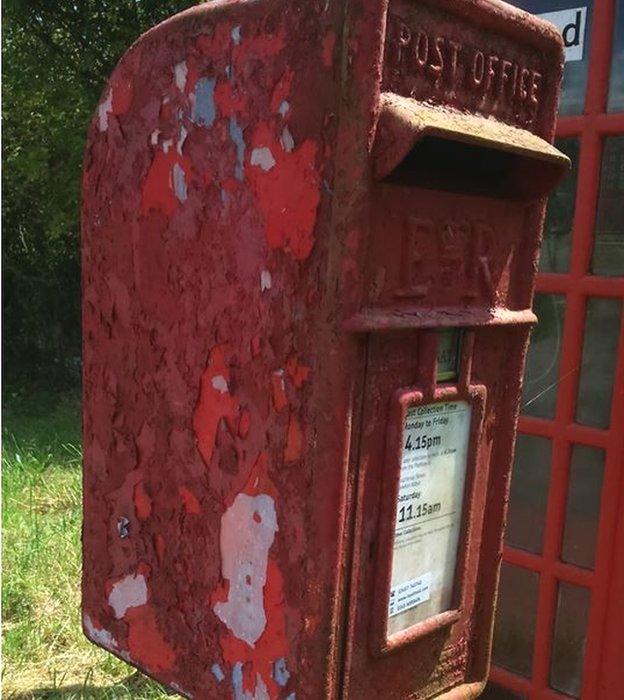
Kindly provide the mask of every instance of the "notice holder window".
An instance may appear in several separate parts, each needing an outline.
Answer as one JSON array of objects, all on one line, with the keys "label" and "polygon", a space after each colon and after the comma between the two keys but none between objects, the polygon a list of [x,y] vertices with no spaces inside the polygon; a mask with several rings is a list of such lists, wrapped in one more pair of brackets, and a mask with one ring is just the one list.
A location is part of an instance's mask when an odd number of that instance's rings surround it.
[{"label": "notice holder window", "polygon": [[411,389],[398,390],[393,399],[387,442],[386,475],[382,497],[379,555],[373,638],[376,653],[387,653],[459,619],[467,568],[466,535],[472,516],[471,509],[472,493],[476,483],[476,452],[483,418],[485,387],[472,385],[462,390],[450,385],[438,388],[433,398],[426,398],[422,391]]}]

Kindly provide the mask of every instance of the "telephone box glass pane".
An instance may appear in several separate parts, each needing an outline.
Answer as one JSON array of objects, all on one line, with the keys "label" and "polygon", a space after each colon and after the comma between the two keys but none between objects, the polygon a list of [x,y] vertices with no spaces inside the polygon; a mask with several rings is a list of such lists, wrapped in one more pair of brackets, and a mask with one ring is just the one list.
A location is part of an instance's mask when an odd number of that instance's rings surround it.
[{"label": "telephone box glass pane", "polygon": [[612,276],[619,276],[624,275],[624,136],[605,138],[603,146],[600,187],[595,228],[594,248],[592,262],[592,273],[597,275]]},{"label": "telephone box glass pane", "polygon": [[560,581],[558,589],[558,599],[551,660],[550,681],[551,687],[574,697],[580,697],[582,682],[582,672],[590,597],[590,590]]},{"label": "telephone box glass pane", "polygon": [[588,71],[591,29],[592,0],[526,0],[516,0],[513,4],[554,23],[562,33],[565,46],[565,64],[559,113],[563,115],[582,114],[584,106]]},{"label": "telephone box glass pane", "polygon": [[582,361],[576,412],[576,419],[579,423],[605,429],[609,427],[615,365],[617,360],[617,351],[622,301],[617,299],[599,298],[590,298],[587,303]]},{"label": "telephone box glass pane", "polygon": [[579,138],[574,138],[557,139],[556,146],[571,159],[571,169],[565,178],[549,197],[544,227],[544,236],[540,258],[540,271],[549,272],[566,273],[569,269],[572,231],[578,173],[579,153]]},{"label": "telephone box glass pane", "polygon": [[550,478],[551,448],[551,441],[546,438],[524,434],[518,434],[512,477],[510,500],[506,533],[506,541],[509,545],[535,553],[541,553]]},{"label": "telephone box glass pane", "polygon": [[458,542],[462,518],[463,499],[470,428],[471,405],[464,401],[447,402],[412,406],[407,410],[403,432],[403,447],[393,546],[391,584],[388,606],[388,634],[392,635],[432,616],[452,608]]},{"label": "telephone box glass pane", "polygon": [[608,112],[620,112],[624,111],[624,0],[619,0],[617,7],[613,46],[608,104]]},{"label": "telephone box glass pane", "polygon": [[530,677],[534,642],[539,578],[538,573],[503,562],[501,570],[499,598],[495,621],[493,653],[493,661],[497,665],[524,676]]},{"label": "telephone box glass pane", "polygon": [[538,318],[538,322],[533,330],[527,360],[522,397],[522,414],[549,419],[554,418],[559,370],[560,353],[562,344],[565,298],[561,295],[537,294],[534,303],[534,310]]},{"label": "telephone box glass pane", "polygon": [[601,449],[579,445],[574,445],[572,453],[570,471],[564,536],[561,557],[564,562],[587,568],[593,568],[594,564],[596,538],[599,518],[604,466],[604,453]]}]

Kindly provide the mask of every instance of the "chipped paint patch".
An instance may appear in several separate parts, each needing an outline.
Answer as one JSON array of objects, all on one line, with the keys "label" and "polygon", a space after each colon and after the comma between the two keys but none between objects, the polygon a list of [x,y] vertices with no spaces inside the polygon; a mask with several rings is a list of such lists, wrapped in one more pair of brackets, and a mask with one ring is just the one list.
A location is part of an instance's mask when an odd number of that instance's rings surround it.
[{"label": "chipped paint patch", "polygon": [[188,72],[187,62],[183,61],[178,63],[174,67],[174,74],[176,87],[181,91],[184,91],[186,85]]},{"label": "chipped paint patch", "polygon": [[303,432],[298,417],[291,413],[289,420],[286,445],[284,452],[284,460],[288,463],[297,461],[301,458],[303,446]]},{"label": "chipped paint patch", "polygon": [[[202,376],[199,399],[193,417],[193,425],[200,453],[205,463],[209,464],[213,452],[218,424],[224,418],[229,419],[235,426],[234,420],[238,413],[238,401],[228,392],[223,392],[213,386],[213,379],[221,375],[227,384],[230,378],[229,369],[225,362],[225,346],[221,345],[214,348],[211,352],[208,365]],[[219,385],[220,380],[216,380]]]},{"label": "chipped paint patch", "polygon": [[308,366],[300,362],[295,355],[291,355],[287,360],[286,365],[286,370],[288,375],[294,386],[299,390],[303,385],[309,379],[312,369]]},{"label": "chipped paint patch", "polygon": [[126,576],[122,579],[114,584],[108,597],[108,603],[113,609],[117,619],[123,618],[128,610],[132,608],[139,607],[146,604],[148,599],[148,591],[145,579],[142,574],[130,575]]},{"label": "chipped paint patch", "polygon": [[284,370],[281,369],[273,372],[271,379],[272,387],[273,402],[275,409],[279,412],[289,404],[286,395],[284,379]]},{"label": "chipped paint patch", "polygon": [[252,165],[260,167],[264,171],[266,172],[270,170],[274,167],[276,162],[269,148],[265,146],[261,147],[255,148],[252,151],[250,161]]},{"label": "chipped paint patch", "polygon": [[278,529],[273,498],[264,493],[254,497],[240,492],[223,515],[221,521],[220,544],[222,562],[221,567],[223,579],[229,581],[228,598],[226,602],[217,602],[214,606],[215,613],[237,638],[253,647],[264,631],[267,619],[264,607],[263,592],[267,575],[268,553]]},{"label": "chipped paint patch", "polygon": [[102,102],[100,104],[98,108],[98,124],[100,132],[106,131],[108,127],[108,116],[112,111],[112,88],[109,88],[107,94],[106,99]]},{"label": "chipped paint patch", "polygon": [[182,154],[182,149],[186,140],[188,133],[187,129],[183,126],[181,126],[180,131],[180,135],[177,142],[176,149],[181,156]]},{"label": "chipped paint patch", "polygon": [[110,114],[118,115],[125,114],[128,110],[132,101],[133,92],[132,83],[118,76],[113,76],[105,98],[98,106],[98,127],[101,133],[108,129]]},{"label": "chipped paint patch", "polygon": [[125,618],[128,623],[128,647],[131,659],[151,672],[161,672],[171,670],[175,663],[175,654],[172,648],[168,645],[159,629],[155,612],[151,606],[146,606],[129,610]]},{"label": "chipped paint patch", "polygon": [[231,32],[231,36],[232,40],[236,45],[240,44],[241,38],[241,29],[240,25],[237,25],[232,28]]},{"label": "chipped paint patch", "polygon": [[174,163],[172,171],[174,190],[176,196],[180,202],[186,201],[188,194],[185,173],[179,163]]},{"label": "chipped paint patch", "polygon": [[260,287],[262,292],[266,291],[271,289],[272,283],[272,278],[271,273],[267,270],[262,270],[260,276]]},{"label": "chipped paint patch", "polygon": [[232,117],[236,112],[241,112],[246,108],[247,98],[244,94],[237,93],[231,83],[224,81],[220,81],[215,88],[215,102],[221,115],[228,117]]},{"label": "chipped paint patch", "polygon": [[286,69],[276,84],[271,95],[270,108],[272,112],[277,112],[280,106],[288,96],[290,92],[292,81],[295,73],[290,69]]},{"label": "chipped paint patch", "polygon": [[225,679],[225,675],[221,667],[218,663],[214,663],[211,668],[211,671],[217,682],[221,682]]},{"label": "chipped paint patch", "polygon": [[193,492],[189,489],[183,486],[178,488],[186,513],[192,515],[199,515],[201,512],[201,506],[199,501]]},{"label": "chipped paint patch", "polygon": [[268,147],[277,163],[268,172],[249,163],[247,170],[259,208],[264,218],[266,242],[270,248],[281,248],[298,260],[305,260],[310,254],[314,244],[314,228],[316,221],[317,209],[320,202],[321,182],[315,165],[316,161],[317,146],[312,140],[306,140],[296,149],[290,152],[283,150],[272,134],[267,124],[261,124],[255,131],[252,140],[255,147]]},{"label": "chipped paint patch", "polygon": [[133,499],[135,507],[135,511],[138,519],[143,521],[148,519],[150,517],[152,510],[152,501],[145,489],[145,487],[142,480],[135,485]]},{"label": "chipped paint patch", "polygon": [[143,184],[141,203],[141,214],[148,215],[153,210],[161,211],[168,217],[172,216],[181,202],[185,201],[188,195],[187,184],[187,176],[190,171],[186,162],[175,150],[171,150],[172,141],[167,141],[162,144],[163,150],[156,153]]},{"label": "chipped paint patch", "polygon": [[115,650],[118,648],[118,644],[110,632],[96,625],[88,614],[84,612],[83,619],[83,623],[87,636],[94,642],[108,649]]},{"label": "chipped paint patch", "polygon": [[283,130],[280,138],[280,142],[282,146],[283,150],[289,153],[294,150],[294,139],[287,125]]},{"label": "chipped paint patch", "polygon": [[191,115],[191,120],[196,124],[200,126],[211,127],[215,121],[216,115],[216,109],[214,95],[216,80],[212,78],[203,77],[198,80],[195,86],[195,92]]},{"label": "chipped paint patch", "polygon": [[280,103],[278,110],[278,113],[283,117],[287,114],[290,109],[290,105],[288,101],[284,100]]},{"label": "chipped paint patch", "polygon": [[291,675],[287,668],[285,658],[280,658],[274,663],[273,670],[273,677],[277,684],[282,687],[286,685]]},{"label": "chipped paint patch", "polygon": [[243,136],[243,129],[238,124],[237,120],[232,116],[229,120],[229,134],[231,139],[234,143],[236,148],[236,157],[235,176],[237,180],[242,181],[244,176],[244,168],[243,170],[245,151],[245,144]]},{"label": "chipped paint patch", "polygon": [[217,375],[212,378],[211,383],[214,388],[221,393],[225,393],[228,392],[228,385],[227,381],[223,375]]},{"label": "chipped paint patch", "polygon": [[268,689],[261,675],[258,672],[256,675],[256,685],[254,693],[254,700],[270,700]]}]

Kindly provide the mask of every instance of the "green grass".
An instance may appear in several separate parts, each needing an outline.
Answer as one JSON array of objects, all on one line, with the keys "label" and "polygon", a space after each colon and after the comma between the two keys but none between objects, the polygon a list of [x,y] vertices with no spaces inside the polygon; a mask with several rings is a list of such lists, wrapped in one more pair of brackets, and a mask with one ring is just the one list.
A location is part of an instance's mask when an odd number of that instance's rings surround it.
[{"label": "green grass", "polygon": [[3,549],[2,574],[3,646],[2,694],[5,699],[48,698],[132,698],[147,699],[168,697],[162,688],[107,653],[90,644],[82,635],[79,610],[81,499],[80,406],[77,392],[61,395],[46,391],[30,393],[5,389],[3,404],[2,490]]}]

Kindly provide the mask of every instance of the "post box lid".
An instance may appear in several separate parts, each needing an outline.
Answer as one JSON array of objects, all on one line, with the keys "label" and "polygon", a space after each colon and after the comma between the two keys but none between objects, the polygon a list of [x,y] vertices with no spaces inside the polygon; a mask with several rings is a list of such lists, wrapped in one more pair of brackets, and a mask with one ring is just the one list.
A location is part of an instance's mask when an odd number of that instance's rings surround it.
[{"label": "post box lid", "polygon": [[516,171],[514,179],[515,189],[511,189],[513,199],[530,199],[544,196],[555,187],[570,167],[569,158],[548,142],[531,132],[494,119],[471,113],[466,113],[444,106],[436,106],[392,93],[381,93],[381,106],[373,152],[373,171],[376,179],[382,180],[392,173],[418,143],[427,137],[432,137],[453,143],[486,149],[515,156],[510,161]]}]

